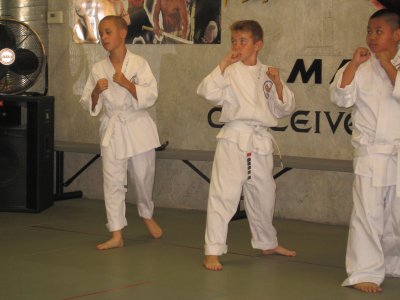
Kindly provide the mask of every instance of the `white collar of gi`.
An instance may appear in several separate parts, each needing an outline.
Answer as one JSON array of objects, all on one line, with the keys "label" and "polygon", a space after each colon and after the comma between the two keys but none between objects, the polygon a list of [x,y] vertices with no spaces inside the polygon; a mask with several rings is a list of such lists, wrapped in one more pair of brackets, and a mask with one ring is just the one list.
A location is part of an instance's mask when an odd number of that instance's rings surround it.
[{"label": "white collar of gi", "polygon": [[[371,60],[371,64],[372,66],[381,77],[384,78],[387,76],[385,71],[384,70],[381,65],[375,54],[372,54],[370,60]],[[400,70],[400,51],[399,49],[395,56],[391,61],[391,62],[396,69]]]},{"label": "white collar of gi", "polygon": [[[400,68],[400,49],[399,49],[393,59],[391,59],[391,63],[398,69]],[[379,61],[374,53],[371,57],[373,58],[373,63],[376,64],[380,65]]]},{"label": "white collar of gi", "polygon": [[395,68],[399,70],[400,68],[400,51],[399,49],[395,56],[391,61],[391,62]]},{"label": "white collar of gi", "polygon": [[258,58],[257,61],[255,65],[251,66],[245,64],[241,61],[238,61],[239,65],[240,65],[245,68],[247,67],[254,68],[258,67],[262,64],[260,60]]},{"label": "white collar of gi", "polygon": [[249,70],[251,69],[256,70],[257,76],[258,81],[266,71],[262,71],[266,68],[263,68],[263,65],[259,59],[257,59],[257,61],[255,65],[251,66],[245,65],[242,61],[238,61],[237,64],[242,68],[247,69],[245,70]]},{"label": "white collar of gi", "polygon": [[[123,62],[121,72],[125,74],[126,74],[128,67],[129,61],[130,55],[131,57],[131,52],[127,49]],[[108,55],[107,59],[110,66],[114,69],[114,67],[111,61],[109,56]]]}]

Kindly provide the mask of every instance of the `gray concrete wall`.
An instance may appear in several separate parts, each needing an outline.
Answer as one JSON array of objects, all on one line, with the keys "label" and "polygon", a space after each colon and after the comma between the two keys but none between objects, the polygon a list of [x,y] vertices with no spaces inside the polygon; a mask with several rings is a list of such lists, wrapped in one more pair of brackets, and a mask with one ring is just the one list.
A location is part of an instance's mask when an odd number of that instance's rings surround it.
[{"label": "gray concrete wall", "polygon": [[[230,47],[230,33],[228,27],[236,19],[254,19],[260,22],[265,31],[265,45],[259,56],[263,62],[280,67],[282,79],[287,81],[297,59],[303,59],[307,68],[316,59],[322,59],[322,84],[317,84],[313,75],[308,83],[303,83],[299,75],[294,83],[288,84],[295,94],[297,102],[296,111],[309,111],[308,116],[304,115],[293,121],[300,130],[310,128],[309,132],[297,132],[292,127],[290,118],[281,120],[280,126],[288,126],[287,131],[274,133],[282,153],[286,155],[347,159],[351,158],[350,136],[346,131],[342,118],[334,134],[328,122],[334,123],[342,111],[346,117],[351,111],[337,108],[330,103],[328,92],[329,82],[343,58],[351,58],[354,48],[364,44],[367,20],[374,8],[368,0],[270,0],[266,5],[259,0],[252,0],[243,4],[238,0],[229,0],[226,8],[222,3],[222,45],[128,45],[129,49],[147,59],[159,83],[159,100],[151,112],[157,124],[162,141],[169,140],[171,148],[211,150],[215,149],[217,129],[211,128],[207,122],[207,114],[211,107],[195,93],[197,85],[216,65]],[[64,24],[49,24],[49,50],[50,94],[56,97],[56,139],[83,142],[98,142],[98,119],[90,117],[79,105],[78,101],[92,64],[106,55],[101,45],[73,44],[71,39],[72,13],[72,1],[49,0],[49,10],[63,10],[65,19]],[[347,224],[351,210],[352,174],[314,171],[293,170],[277,180],[277,192],[276,215],[280,217],[334,224]],[[161,161],[157,162],[157,171],[154,192],[154,199],[157,206],[187,208],[205,210],[207,201],[208,184],[180,161]],[[101,164],[99,160],[68,189],[82,189],[86,197],[102,199]],[[66,176],[70,175],[89,159],[88,155],[68,154],[66,158]],[[210,174],[211,162],[195,162],[206,174]],[[130,202],[135,202],[134,191],[131,187],[127,197]],[[304,119],[305,124],[300,124],[299,119]],[[324,112],[329,112],[330,120]]]}]

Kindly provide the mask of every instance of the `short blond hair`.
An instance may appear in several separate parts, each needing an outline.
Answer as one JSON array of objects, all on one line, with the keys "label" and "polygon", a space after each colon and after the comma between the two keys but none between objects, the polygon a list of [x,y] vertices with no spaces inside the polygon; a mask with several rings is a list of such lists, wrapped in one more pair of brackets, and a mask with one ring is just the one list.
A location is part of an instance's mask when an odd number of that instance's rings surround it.
[{"label": "short blond hair", "polygon": [[251,33],[254,41],[256,42],[259,41],[263,41],[263,34],[264,36],[263,30],[261,26],[257,21],[251,20],[240,20],[235,22],[230,26],[230,30],[233,31],[247,31]]},{"label": "short blond hair", "polygon": [[105,21],[111,21],[120,29],[128,30],[128,26],[126,22],[121,16],[109,15],[101,19],[100,23],[99,21],[99,26]]}]

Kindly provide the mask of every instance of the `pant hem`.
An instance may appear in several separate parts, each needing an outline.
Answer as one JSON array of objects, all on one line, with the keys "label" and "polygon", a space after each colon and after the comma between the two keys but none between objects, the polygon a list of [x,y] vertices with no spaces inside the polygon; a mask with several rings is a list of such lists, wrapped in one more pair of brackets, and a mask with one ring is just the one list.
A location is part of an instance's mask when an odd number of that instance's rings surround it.
[{"label": "pant hem", "polygon": [[121,230],[127,226],[128,224],[126,223],[122,225],[114,225],[112,226],[108,224],[106,224],[107,229],[111,232],[112,232],[116,231]]},{"label": "pant hem", "polygon": [[264,243],[256,242],[252,242],[252,246],[254,249],[265,250],[270,250],[276,248],[278,246],[278,242],[270,243]]},{"label": "pant hem", "polygon": [[225,245],[212,245],[214,246],[205,245],[205,255],[214,255],[219,256],[227,253],[228,247]]},{"label": "pant hem", "polygon": [[376,284],[379,286],[381,285],[384,279],[385,278],[373,277],[362,277],[354,278],[348,277],[342,284],[342,286],[352,286],[359,283],[366,282],[371,282]]}]

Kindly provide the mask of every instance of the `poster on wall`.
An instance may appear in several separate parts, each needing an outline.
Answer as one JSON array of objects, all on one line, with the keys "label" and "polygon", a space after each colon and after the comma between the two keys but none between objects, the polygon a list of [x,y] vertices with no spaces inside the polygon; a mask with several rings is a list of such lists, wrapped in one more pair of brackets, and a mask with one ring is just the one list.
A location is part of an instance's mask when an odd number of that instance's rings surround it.
[{"label": "poster on wall", "polygon": [[74,43],[99,43],[98,25],[100,20],[107,15],[117,15],[122,17],[128,23],[128,32],[126,40],[127,44],[219,44],[221,35],[220,29],[221,9],[221,1],[215,0],[72,0],[73,4],[72,20],[72,38]]}]

